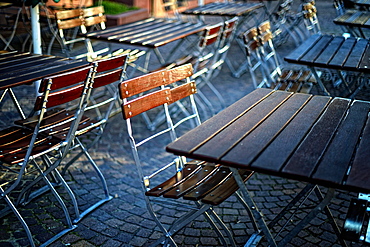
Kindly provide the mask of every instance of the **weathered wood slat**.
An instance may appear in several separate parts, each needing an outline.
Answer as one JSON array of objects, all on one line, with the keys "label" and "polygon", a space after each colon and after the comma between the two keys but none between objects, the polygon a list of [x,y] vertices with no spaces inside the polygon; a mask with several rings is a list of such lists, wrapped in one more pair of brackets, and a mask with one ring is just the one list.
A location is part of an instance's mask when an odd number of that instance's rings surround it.
[{"label": "weathered wood slat", "polygon": [[320,40],[313,45],[310,49],[300,60],[303,63],[310,63],[314,62],[324,49],[330,49],[332,48],[328,47],[327,46],[333,38],[333,36],[328,35],[324,35]]},{"label": "weathered wood slat", "polygon": [[286,161],[286,158],[291,156],[300,142],[301,142],[312,126],[324,111],[330,99],[327,97],[320,97],[316,96],[307,103],[304,107],[290,122],[270,143],[268,147],[264,149],[254,161],[252,165],[253,169],[264,169],[276,172],[280,171]]},{"label": "weathered wood slat", "polygon": [[[234,145],[238,144],[240,140],[241,140],[259,125],[282,104],[288,99],[291,94],[281,93],[275,93],[270,96],[266,98],[256,106],[252,108],[241,116],[241,117],[234,120],[230,125],[225,128],[225,130],[229,129],[231,131],[224,131],[216,135],[210,140],[206,143],[193,152],[193,154],[200,158],[209,156],[216,157],[219,159],[225,155]],[[228,156],[221,159],[228,159]],[[249,157],[244,157],[247,159]]]},{"label": "weathered wood slat", "polygon": [[329,105],[323,114],[313,127],[286,164],[282,170],[284,173],[308,179],[315,170],[317,166],[317,163],[324,153],[328,145],[332,139],[335,132],[345,115],[350,103],[350,100],[340,99],[334,99]]},{"label": "weathered wood slat", "polygon": [[[267,89],[260,89],[252,92],[238,101],[241,104],[234,104],[228,108],[228,111],[223,111],[218,114],[211,119],[207,120],[208,126],[201,125],[185,134],[181,137],[175,142],[170,144],[167,148],[171,148],[171,152],[182,155],[188,154],[188,155],[206,140],[216,134],[217,131],[237,117],[243,112],[254,106],[257,100],[267,96],[271,91]],[[187,136],[192,136],[192,138],[187,138]]]},{"label": "weathered wood slat", "polygon": [[87,63],[88,62],[80,61],[71,61],[70,63],[64,64],[52,64],[55,66],[44,68],[44,70],[38,70],[30,72],[26,74],[16,75],[18,76],[13,76],[5,80],[0,80],[0,90],[5,89],[8,87],[12,87],[34,81],[43,78],[43,77],[52,75],[57,73],[64,72],[74,69],[81,68],[81,67],[86,65]]},{"label": "weathered wood slat", "polygon": [[364,128],[362,137],[354,160],[349,174],[347,179],[345,183],[347,186],[352,187],[357,191],[359,187],[363,191],[364,188],[368,190],[368,194],[370,191],[370,183],[368,182],[370,177],[369,161],[370,159],[370,118],[367,118],[366,124]]},{"label": "weathered wood slat", "polygon": [[343,67],[346,69],[347,68],[349,69],[358,68],[360,64],[362,57],[362,56],[366,49],[368,44],[368,40],[364,39],[359,39],[354,46],[351,52],[348,57],[348,58]]},{"label": "weathered wood slat", "polygon": [[341,36],[337,36],[328,44],[327,49],[326,49],[318,56],[315,62],[316,63],[320,64],[324,67],[326,67],[329,63],[343,42],[344,42],[345,38]]},{"label": "weathered wood slat", "polygon": [[314,44],[317,42],[321,39],[321,35],[316,34],[311,36],[300,46],[287,56],[284,59],[289,62],[296,62],[302,58],[312,47],[312,44]]},{"label": "weathered wood slat", "polygon": [[335,135],[323,157],[315,173],[312,177],[319,180],[332,182],[335,184],[340,184],[345,176],[352,159],[359,140],[362,133],[363,127],[366,121],[370,106],[370,103],[358,101],[355,101],[351,106],[348,113],[335,134]]},{"label": "weathered wood slat", "polygon": [[353,37],[346,39],[338,50],[338,51],[330,62],[329,64],[332,68],[341,69],[343,68],[343,66],[347,59],[349,54],[353,47],[356,42],[356,38],[351,38]]},{"label": "weathered wood slat", "polygon": [[[264,150],[273,140],[286,126],[287,122],[291,120],[310,99],[310,95],[304,94],[295,94],[286,101],[264,121],[258,123],[258,124],[251,134],[246,136],[221,159],[228,164],[239,164],[248,166],[254,159],[258,157],[260,151]],[[260,107],[255,109],[261,111]],[[241,157],[240,153],[244,153]],[[261,105],[261,107],[267,107]]]}]

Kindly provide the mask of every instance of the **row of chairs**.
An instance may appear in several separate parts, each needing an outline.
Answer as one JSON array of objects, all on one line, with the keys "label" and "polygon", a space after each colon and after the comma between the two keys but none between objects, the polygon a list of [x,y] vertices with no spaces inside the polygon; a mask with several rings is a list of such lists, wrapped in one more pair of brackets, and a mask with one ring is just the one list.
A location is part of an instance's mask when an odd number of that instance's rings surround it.
[{"label": "row of chairs", "polygon": [[[276,52],[273,41],[273,34],[271,29],[271,25],[269,21],[265,21],[258,26],[250,29],[245,32],[243,36],[246,52],[246,60],[243,66],[244,72],[248,71],[250,75],[255,88],[267,87],[272,89],[306,93],[309,93],[313,85],[317,83],[316,79],[310,70],[299,68],[284,68],[281,63],[278,55]],[[257,81],[257,78],[261,78],[261,81]]]},{"label": "row of chairs", "polygon": [[[63,212],[66,224],[64,229],[47,240],[43,245],[47,245],[54,241],[67,232],[73,230],[78,222],[86,215],[113,197],[109,193],[105,178],[89,153],[89,149],[98,142],[101,137],[114,105],[117,101],[118,92],[108,85],[124,81],[128,55],[122,55],[97,61],[83,68],[42,79],[39,91],[40,95],[36,99],[33,110],[34,115],[26,119],[16,121],[14,126],[0,131],[0,162],[2,174],[0,185],[0,199],[4,199],[7,203],[8,207],[2,211],[1,215],[8,214],[10,209],[16,215],[26,232],[31,246],[36,245],[28,226],[18,209],[29,202],[47,191],[51,191]],[[85,155],[100,180],[102,194],[96,202],[90,201],[79,203],[76,197],[76,192],[64,178],[69,168],[81,155]],[[66,191],[69,199],[67,204],[58,191],[59,185]],[[72,205],[73,215],[67,205]],[[80,204],[84,205],[83,209]]]}]

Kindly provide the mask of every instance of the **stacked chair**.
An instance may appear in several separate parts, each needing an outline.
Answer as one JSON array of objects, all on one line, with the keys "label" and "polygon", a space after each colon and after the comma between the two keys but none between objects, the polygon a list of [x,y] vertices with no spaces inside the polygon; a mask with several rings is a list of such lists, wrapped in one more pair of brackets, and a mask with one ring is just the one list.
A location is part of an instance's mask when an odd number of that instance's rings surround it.
[{"label": "stacked chair", "polygon": [[[244,33],[244,39],[246,51],[246,61],[244,64],[244,69],[249,71],[255,88],[267,87],[279,90],[285,90],[289,91],[309,93],[313,85],[317,82],[314,76],[310,70],[283,68],[281,65],[272,40],[273,36],[269,21],[265,21],[257,27],[250,29]],[[257,83],[258,74],[262,77],[261,81]]]},{"label": "stacked chair", "polygon": [[[30,246],[35,246],[35,243],[27,223],[24,219],[19,211],[19,203],[15,203],[13,198],[17,198],[18,191],[22,192],[20,196],[35,186],[44,184],[51,191],[63,212],[65,217],[66,229],[62,230],[51,237],[44,245],[48,245],[69,231],[75,228],[70,217],[67,207],[55,188],[54,179],[59,180],[65,189],[69,190],[68,186],[61,177],[58,169],[67,156],[75,138],[75,133],[82,118],[90,91],[92,80],[94,76],[94,66],[86,66],[85,68],[45,78],[41,82],[39,93],[34,106],[34,111],[38,113],[35,124],[31,127],[22,127],[14,126],[0,131],[0,168],[3,170],[0,185],[0,199],[5,200],[8,207],[1,212],[1,216],[5,214],[11,209],[21,223],[27,234]],[[52,112],[54,108],[63,107],[68,103],[74,104],[74,110],[70,112],[71,116],[62,123],[50,123],[43,128],[47,112]],[[47,134],[54,128],[62,124],[69,127],[63,139]],[[37,180],[37,184],[33,183]]]},{"label": "stacked chair", "polygon": [[219,23],[207,26],[203,32],[194,50],[182,57],[158,69],[169,69],[189,63],[192,64],[194,72],[191,78],[197,82],[197,89],[198,103],[207,119],[209,116],[209,111],[213,115],[217,113],[215,105],[215,101],[206,96],[202,91],[205,86],[216,96],[220,109],[223,109],[226,105],[223,97],[221,94],[212,83],[212,79],[219,73],[224,63],[227,62],[227,54],[235,35],[238,18],[236,17],[221,23]]},{"label": "stacked chair", "polygon": [[[101,188],[103,191],[103,197],[96,195],[100,199],[94,203],[90,198],[78,203],[72,188],[69,192],[74,210],[74,215],[73,223],[77,223],[85,216],[104,203],[113,198],[109,194],[106,181],[103,174],[89,153],[89,150],[98,143],[111,116],[118,112],[114,112],[115,106],[118,102],[118,93],[116,89],[118,83],[123,81],[126,77],[126,68],[128,57],[127,53],[94,62],[95,68],[95,74],[93,82],[91,86],[92,90],[87,102],[84,113],[78,125],[74,135],[74,141],[70,148],[71,154],[75,154],[63,166],[62,172],[63,177],[78,158],[84,155],[99,178],[101,183]],[[51,123],[60,122],[59,126],[55,126],[50,130],[45,132],[52,137],[57,137],[63,140],[68,132],[70,126],[62,124],[69,119],[75,107],[59,110],[48,111],[40,128],[46,128]],[[33,127],[38,116],[22,120],[14,122],[21,126],[30,128]],[[34,196],[24,195],[21,199],[26,202],[31,200]],[[38,182],[36,179],[29,187]]]},{"label": "stacked chair", "polygon": [[[135,78],[127,80],[120,84],[119,89],[122,102],[122,114],[127,126],[126,130],[130,142],[133,156],[146,203],[147,209],[163,235],[153,246],[170,244],[176,246],[174,235],[181,229],[200,216],[203,215],[219,236],[223,246],[230,245],[235,246],[232,234],[212,208],[220,204],[230,196],[234,194],[240,199],[236,192],[238,187],[229,169],[219,165],[193,160],[187,162],[185,157],[178,157],[165,154],[164,146],[177,138],[183,133],[196,126],[200,123],[199,115],[194,100],[194,95],[197,91],[195,83],[190,80],[193,73],[191,63],[173,68],[157,71]],[[160,127],[146,136],[141,130],[145,125],[140,116],[144,113],[157,115],[158,111],[165,116],[167,126]],[[167,227],[157,212],[158,207],[160,211],[168,208],[178,211],[181,216]],[[171,112],[170,106],[178,102],[188,111]],[[239,170],[245,181],[253,174],[247,170]],[[150,153],[145,152],[143,147],[150,145]],[[225,233],[229,239],[224,238]]]}]

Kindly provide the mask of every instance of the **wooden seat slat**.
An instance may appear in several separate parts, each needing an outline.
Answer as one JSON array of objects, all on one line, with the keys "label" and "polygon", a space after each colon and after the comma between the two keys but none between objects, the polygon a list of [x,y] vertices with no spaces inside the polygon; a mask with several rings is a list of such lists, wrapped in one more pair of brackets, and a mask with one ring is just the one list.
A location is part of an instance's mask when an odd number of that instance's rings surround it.
[{"label": "wooden seat slat", "polygon": [[300,60],[302,56],[304,56],[307,52],[311,50],[312,48],[311,44],[314,44],[320,40],[322,36],[317,34],[311,36],[302,44],[306,44],[307,45],[302,45],[287,56],[285,58],[286,61],[290,61],[292,62]]},{"label": "wooden seat slat", "polygon": [[315,179],[319,179],[325,181],[332,182],[335,184],[340,184],[344,178],[346,174],[354,153],[357,147],[357,145],[362,133],[363,127],[366,121],[370,107],[370,103],[359,101],[355,101],[350,108],[348,114],[346,114],[345,118],[339,127],[327,150],[321,160],[320,164],[315,173],[312,177]]},{"label": "wooden seat slat", "polygon": [[[239,189],[239,187],[236,182],[233,176],[231,176],[220,186],[219,186],[215,189],[209,193],[202,199],[200,200],[204,203],[214,205],[218,205],[228,198],[229,197],[235,192]],[[244,169],[239,169],[238,171],[242,178],[245,183],[250,177],[253,173],[254,172]]]},{"label": "wooden seat slat", "polygon": [[168,198],[172,198],[177,199],[181,197],[188,192],[195,188],[205,180],[207,179],[214,174],[217,173],[218,167],[206,165],[199,169],[188,178],[184,180],[180,183],[169,190],[166,191],[163,195],[163,197]]},{"label": "wooden seat slat", "polygon": [[282,171],[293,176],[309,178],[315,170],[318,164],[317,163],[325,152],[327,147],[331,141],[337,129],[345,115],[350,104],[350,100],[336,98],[332,100],[321,117],[312,128],[309,133],[292,155],[289,160],[283,168]]},{"label": "wooden seat slat", "polygon": [[348,58],[343,67],[346,68],[358,68],[360,65],[362,58],[362,56],[366,49],[368,45],[368,41],[369,40],[361,39],[356,42],[356,43],[348,57]]},{"label": "wooden seat slat", "polygon": [[318,56],[315,62],[324,66],[327,66],[342,44],[344,42],[345,38],[341,36],[337,36],[328,44],[327,49],[326,49]]},{"label": "wooden seat slat", "polygon": [[[230,150],[227,153],[221,160],[228,163],[249,164],[258,157],[259,151],[264,149],[273,141],[276,136],[276,133],[280,133],[284,129],[287,124],[300,110],[309,100],[311,96],[306,94],[295,94],[287,100],[278,105],[277,109],[273,108],[271,114],[267,113],[266,115],[267,119],[263,116],[258,116],[255,126],[252,126],[253,130],[253,135],[246,135]],[[261,103],[255,109],[262,112],[262,109],[258,107],[260,106],[264,108],[267,107]],[[246,154],[240,157],[240,152],[244,153]],[[272,105],[275,102],[268,102]],[[242,135],[236,134],[239,136],[244,136]],[[253,116],[247,116],[250,118]]]},{"label": "wooden seat slat", "polygon": [[[229,147],[237,144],[238,148],[240,146],[238,143],[247,136],[250,132],[260,125],[263,120],[271,114],[273,114],[276,108],[291,96],[282,92],[281,94],[275,93],[270,96],[257,105],[246,112],[241,116],[233,120],[225,129],[232,128],[235,135],[225,135],[225,131],[215,135],[213,138],[193,152],[193,154],[200,158],[206,153],[209,155],[211,152],[212,156],[221,158],[229,151]],[[246,155],[245,159],[252,159]],[[233,145],[228,144],[233,143]]]},{"label": "wooden seat slat", "polygon": [[[290,157],[294,153],[295,149],[309,131],[312,126],[322,113],[329,102],[329,99],[325,97],[317,96],[308,101],[295,117],[290,121],[288,126],[283,129],[270,143],[268,147],[264,149],[254,161],[252,165],[253,169],[266,169],[266,164],[269,164],[268,170],[274,172],[279,172],[285,163],[287,157]],[[281,145],[282,142],[286,145]]]},{"label": "wooden seat slat", "polygon": [[345,40],[342,44],[333,58],[330,62],[329,65],[333,67],[331,68],[342,69],[343,67],[343,66],[347,59],[349,54],[356,42],[356,38],[351,38],[353,37],[345,39]]},{"label": "wooden seat slat", "polygon": [[148,196],[153,196],[158,197],[160,196],[167,191],[173,188],[174,184],[175,185],[182,180],[188,178],[190,174],[194,173],[198,169],[200,168],[198,164],[196,164],[200,162],[192,162],[194,163],[189,163],[185,165],[185,166],[181,171],[177,172],[174,176],[167,180],[163,183],[151,189],[145,193]]},{"label": "wooden seat slat", "polygon": [[357,150],[356,156],[352,164],[350,172],[346,181],[344,181],[345,185],[351,187],[356,190],[356,188],[361,188],[364,193],[363,189],[366,188],[370,193],[370,184],[367,182],[370,176],[370,170],[368,169],[368,165],[370,157],[370,119],[368,118],[365,125],[363,130],[363,134]]},{"label": "wooden seat slat", "polygon": [[333,38],[333,36],[327,35],[323,35],[321,39],[313,45],[310,49],[300,60],[301,62],[306,63],[311,63],[316,60],[316,59],[321,53],[324,49],[330,49],[330,47],[327,47],[330,42]]},{"label": "wooden seat slat", "polygon": [[213,190],[223,183],[229,178],[233,175],[229,168],[225,167],[220,167],[218,171],[208,179],[189,192],[182,197],[187,200],[197,201],[203,198],[204,197]]},{"label": "wooden seat slat", "polygon": [[[212,118],[208,120],[211,124],[206,128],[201,125],[185,134],[181,137],[174,143],[169,144],[169,147],[171,147],[171,150],[177,150],[179,155],[192,153],[193,147],[197,147],[202,144],[203,140],[205,140],[212,137],[221,126],[225,126],[239,115],[241,111],[248,110],[255,105],[255,100],[261,98],[265,97],[270,94],[271,91],[267,89],[259,89],[261,90],[256,90],[241,99],[242,104],[235,104],[229,107],[230,111],[224,111],[218,114]],[[191,133],[195,137],[190,140],[185,142],[181,141],[185,139],[185,137]],[[179,151],[181,150],[187,150],[185,151]]]}]

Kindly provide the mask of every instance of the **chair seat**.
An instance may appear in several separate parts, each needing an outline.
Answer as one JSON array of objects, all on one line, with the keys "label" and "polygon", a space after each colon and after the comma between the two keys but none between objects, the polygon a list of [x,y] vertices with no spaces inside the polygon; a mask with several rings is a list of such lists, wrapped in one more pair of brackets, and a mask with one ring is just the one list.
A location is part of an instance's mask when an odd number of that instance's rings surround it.
[{"label": "chair seat", "polygon": [[309,93],[313,86],[313,85],[317,83],[316,79],[313,75],[311,71],[307,70],[283,70],[281,75],[279,78],[278,82],[274,83],[269,87],[276,90],[280,90],[292,92]]},{"label": "chair seat", "polygon": [[[0,161],[9,164],[14,164],[19,163],[23,161],[25,157],[34,131],[32,130],[20,127],[11,127],[1,131],[0,136]],[[39,154],[38,156],[44,153],[46,153],[56,148],[61,145],[61,139],[44,134],[39,134],[31,155]]]},{"label": "chair seat", "polygon": [[[49,135],[52,135],[60,139],[64,140],[69,130],[71,118],[73,117],[73,112],[62,109],[63,110],[57,109],[58,110],[54,110],[48,111],[45,115],[41,125],[41,129],[46,128],[50,128],[46,133]],[[95,126],[97,121],[92,120],[86,116],[84,114],[80,121],[80,123],[76,131],[77,136],[92,130],[94,128],[86,128],[90,126]],[[38,117],[37,115],[23,120],[18,120],[13,123],[28,128],[32,129],[36,126]],[[53,126],[51,129],[49,126]]]},{"label": "chair seat", "polygon": [[[214,164],[194,160],[186,164],[184,168],[175,175],[161,184],[153,188],[146,192],[147,196],[163,197],[177,199],[182,197],[183,199],[188,200],[197,201],[202,200],[202,202],[213,205],[217,205],[221,203],[239,189],[229,168]],[[245,181],[252,175],[252,172],[248,170],[239,170],[239,172]]]}]

